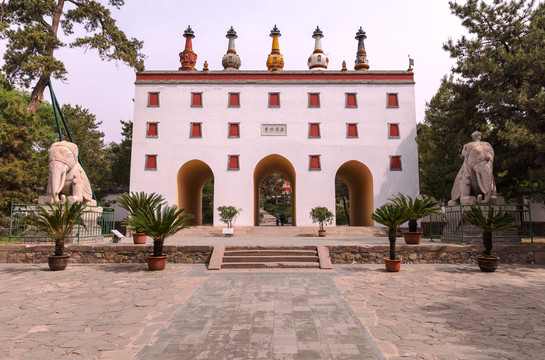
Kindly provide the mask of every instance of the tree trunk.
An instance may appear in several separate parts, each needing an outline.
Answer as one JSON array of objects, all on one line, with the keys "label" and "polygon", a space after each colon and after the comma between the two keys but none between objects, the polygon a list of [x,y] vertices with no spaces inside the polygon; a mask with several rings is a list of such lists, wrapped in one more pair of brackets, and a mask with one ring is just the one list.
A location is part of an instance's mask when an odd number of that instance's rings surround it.
[{"label": "tree trunk", "polygon": [[396,258],[396,248],[395,250],[396,242],[396,235],[397,229],[395,228],[389,228],[389,236],[388,234],[390,246],[389,249],[390,256],[390,260],[395,260]]},{"label": "tree trunk", "polygon": [[154,256],[162,256],[163,254],[163,246],[164,240],[156,240],[154,239],[153,257]]},{"label": "tree trunk", "polygon": [[492,248],[492,233],[490,232],[485,231],[484,233],[483,231],[483,244],[485,248],[484,253],[485,255],[489,256],[491,252]]},{"label": "tree trunk", "polygon": [[54,255],[57,256],[63,256],[64,252],[64,239],[60,240],[56,240],[55,243],[55,248]]},{"label": "tree trunk", "polygon": [[415,219],[411,219],[408,224],[409,226],[409,232],[416,232],[417,230],[417,220]]},{"label": "tree trunk", "polygon": [[342,196],[343,206],[344,210],[347,221],[347,225],[350,226],[350,219],[349,212],[347,208],[346,199],[344,195]]},{"label": "tree trunk", "polygon": [[[51,75],[50,71],[45,73],[42,73],[37,83],[33,89],[31,96],[31,99],[25,110],[27,113],[34,114],[38,109],[40,105],[43,98],[43,93],[46,87],[46,81]],[[58,1],[55,13],[53,17],[51,25],[48,29],[51,34],[57,39],[58,28],[60,21],[65,0],[58,0]],[[48,45],[44,51],[44,55],[53,56],[54,46]]]},{"label": "tree trunk", "polygon": [[48,75],[43,74],[39,79],[32,92],[30,101],[25,110],[27,113],[34,114],[38,109],[42,101],[43,97],[43,93],[46,87],[46,83]]}]

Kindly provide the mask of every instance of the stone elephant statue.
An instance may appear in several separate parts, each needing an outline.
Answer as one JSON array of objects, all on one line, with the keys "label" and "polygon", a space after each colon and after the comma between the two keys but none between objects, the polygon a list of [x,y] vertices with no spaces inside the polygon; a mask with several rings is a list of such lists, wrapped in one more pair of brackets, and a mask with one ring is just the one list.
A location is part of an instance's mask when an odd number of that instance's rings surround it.
[{"label": "stone elephant statue", "polygon": [[494,151],[492,147],[489,143],[480,141],[480,132],[475,138],[476,141],[464,145],[462,153],[464,157],[464,161],[456,177],[451,193],[451,199],[447,205],[466,204],[474,204],[503,203],[503,198],[496,196],[496,187],[493,174]]},{"label": "stone elephant statue", "polygon": [[67,200],[71,202],[83,202],[85,205],[94,206],[98,205],[93,198],[91,187],[88,179],[83,169],[78,161],[78,147],[73,143],[65,141],[53,143],[49,150],[49,177],[46,196],[41,196],[38,200],[38,204],[50,204],[63,203]]}]

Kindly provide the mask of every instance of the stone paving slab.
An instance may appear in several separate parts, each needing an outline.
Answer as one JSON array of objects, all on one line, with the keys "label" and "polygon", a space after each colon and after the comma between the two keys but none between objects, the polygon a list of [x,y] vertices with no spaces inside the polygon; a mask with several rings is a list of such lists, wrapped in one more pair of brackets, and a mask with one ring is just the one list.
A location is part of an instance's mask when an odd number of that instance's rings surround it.
[{"label": "stone paving slab", "polygon": [[302,359],[381,359],[368,335],[334,285],[331,276],[314,273],[251,273],[211,274],[205,284],[198,289],[188,301],[184,309],[175,315],[170,325],[158,334],[154,344],[145,348],[136,359],[204,359],[209,360],[232,359],[283,359],[287,360]]},{"label": "stone paving slab", "polygon": [[65,271],[51,272],[46,265],[2,265],[0,267],[0,359],[132,359],[172,317],[177,309],[183,305],[188,297],[205,281],[205,277],[187,276],[196,267],[185,265],[169,266],[164,272],[149,272],[145,264],[79,265],[70,264]]},{"label": "stone paving slab", "polygon": [[382,266],[376,265],[360,266],[335,266],[339,273],[333,279],[361,322],[367,329],[383,354],[387,359],[477,359],[481,360],[504,359],[545,359],[545,268],[541,266],[513,266],[501,265],[495,273],[483,273],[474,265],[403,265],[400,273],[386,274]]}]

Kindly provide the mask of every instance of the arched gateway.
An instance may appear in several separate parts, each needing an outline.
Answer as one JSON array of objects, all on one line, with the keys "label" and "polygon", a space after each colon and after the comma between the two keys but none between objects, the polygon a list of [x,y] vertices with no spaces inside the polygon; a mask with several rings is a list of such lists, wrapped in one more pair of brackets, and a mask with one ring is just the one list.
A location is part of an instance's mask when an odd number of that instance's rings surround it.
[{"label": "arched gateway", "polygon": [[253,204],[254,212],[254,226],[258,226],[260,217],[259,216],[260,205],[259,198],[260,192],[259,187],[263,180],[269,175],[274,173],[278,173],[286,177],[291,184],[292,192],[292,200],[293,216],[292,225],[296,227],[296,174],[293,165],[285,158],[277,154],[273,154],[262,159],[255,167],[253,178],[253,186],[254,200]]},{"label": "arched gateway", "polygon": [[186,214],[187,213],[193,214],[195,218],[191,221],[196,225],[202,225],[202,191],[205,184],[208,180],[213,179],[214,175],[211,169],[207,164],[200,160],[192,160],[185,163],[178,171],[176,180],[177,186],[177,199],[176,203],[180,208],[184,208]]},{"label": "arched gateway", "polygon": [[338,170],[335,176],[344,182],[348,186],[349,192],[350,214],[350,226],[373,226],[373,221],[370,216],[374,212],[373,189],[373,177],[368,167],[358,161],[353,160],[344,163]]}]

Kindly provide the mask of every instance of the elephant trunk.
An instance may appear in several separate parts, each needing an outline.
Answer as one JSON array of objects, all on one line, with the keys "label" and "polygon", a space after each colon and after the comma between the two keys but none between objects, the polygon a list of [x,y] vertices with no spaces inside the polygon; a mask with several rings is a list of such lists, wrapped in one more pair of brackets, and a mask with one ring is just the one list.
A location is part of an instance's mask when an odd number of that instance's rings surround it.
[{"label": "elephant trunk", "polygon": [[49,196],[51,196],[53,203],[57,203],[61,201],[60,195],[65,185],[66,174],[69,170],[69,166],[64,163],[59,161],[49,161],[49,179],[47,187],[47,192]]},{"label": "elephant trunk", "polygon": [[493,189],[492,161],[485,161],[474,167],[479,188],[484,195],[484,198],[481,194],[477,196],[477,204],[488,204],[490,201],[492,195]]}]

